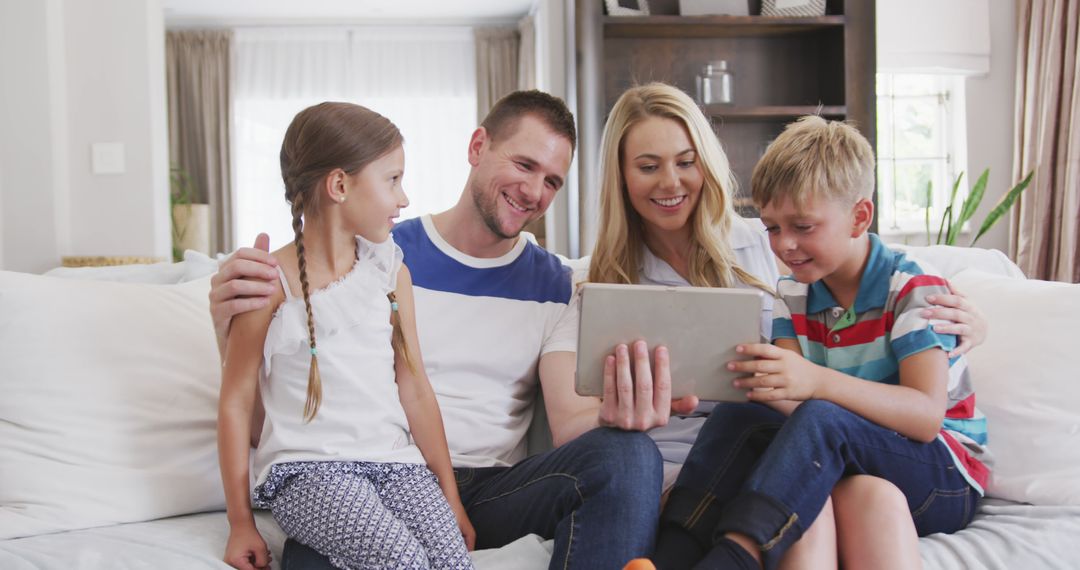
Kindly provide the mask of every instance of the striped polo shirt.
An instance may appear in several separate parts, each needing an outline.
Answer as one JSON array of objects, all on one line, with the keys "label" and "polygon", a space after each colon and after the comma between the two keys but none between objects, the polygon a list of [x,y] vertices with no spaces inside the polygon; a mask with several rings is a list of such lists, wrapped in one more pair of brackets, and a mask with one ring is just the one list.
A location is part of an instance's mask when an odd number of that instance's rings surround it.
[{"label": "striped polo shirt", "polygon": [[[919,315],[922,310],[932,306],[926,299],[930,295],[948,293],[948,284],[943,278],[928,274],[913,260],[884,246],[877,235],[869,234],[870,252],[853,307],[849,310],[840,306],[822,280],[806,285],[786,276],[778,282],[779,299],[774,308],[773,340],[784,338],[797,339],[805,358],[816,364],[862,379],[890,384],[899,384],[899,361],[933,347],[949,352],[956,346],[956,336],[936,333],[930,326],[934,323]],[[947,446],[957,466],[968,481],[980,494],[984,494],[989,474],[988,464],[986,419],[975,407],[975,394],[963,356],[949,359],[948,408],[938,439]]]}]

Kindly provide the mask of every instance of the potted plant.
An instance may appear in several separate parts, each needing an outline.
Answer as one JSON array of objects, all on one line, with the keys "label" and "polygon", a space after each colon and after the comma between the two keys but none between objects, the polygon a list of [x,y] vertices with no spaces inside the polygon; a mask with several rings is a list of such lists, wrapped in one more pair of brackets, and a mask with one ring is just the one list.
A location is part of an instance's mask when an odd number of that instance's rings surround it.
[{"label": "potted plant", "polygon": [[[972,218],[984,196],[989,173],[988,167],[980,176],[963,201],[954,219],[954,208],[959,186],[964,175],[962,171],[957,178],[952,189],[949,202],[942,216],[935,241],[931,241],[930,207],[926,207],[926,234],[928,243],[955,245],[964,224]],[[1020,195],[1030,184],[1034,171],[1032,171],[1021,181],[1004,194],[987,215],[969,246],[973,246],[1012,206]],[[928,183],[926,191],[927,204],[932,203],[932,185]]]},{"label": "potted plant", "polygon": [[174,261],[183,261],[183,252],[189,248],[209,255],[209,204],[193,203],[194,191],[194,183],[185,169],[175,165],[170,168],[170,197],[172,228],[172,253]]}]

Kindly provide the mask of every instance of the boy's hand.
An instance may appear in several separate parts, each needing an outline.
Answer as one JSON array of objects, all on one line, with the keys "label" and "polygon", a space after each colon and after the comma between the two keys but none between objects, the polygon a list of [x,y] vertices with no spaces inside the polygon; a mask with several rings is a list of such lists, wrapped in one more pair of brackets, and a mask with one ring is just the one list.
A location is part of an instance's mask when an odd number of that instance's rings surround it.
[{"label": "boy's hand", "polygon": [[470,552],[474,550],[476,539],[476,533],[460,500],[449,502],[452,510],[456,518],[467,548]]},{"label": "boy's hand", "polygon": [[225,552],[224,561],[231,566],[240,570],[270,569],[271,557],[270,551],[255,526],[233,528],[230,533]]},{"label": "boy's hand", "polygon": [[755,374],[757,376],[735,380],[734,387],[742,389],[750,389],[747,395],[749,400],[763,402],[782,400],[802,401],[814,398],[819,389],[818,371],[819,367],[795,352],[767,344],[738,345],[735,351],[755,358],[747,361],[735,361],[728,363],[728,369],[739,372]]}]

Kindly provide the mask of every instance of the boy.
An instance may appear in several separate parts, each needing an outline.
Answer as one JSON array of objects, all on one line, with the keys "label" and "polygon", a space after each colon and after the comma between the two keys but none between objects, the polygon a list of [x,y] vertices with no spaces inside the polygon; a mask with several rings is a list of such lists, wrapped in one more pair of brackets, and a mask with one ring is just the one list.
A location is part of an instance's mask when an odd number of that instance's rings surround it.
[{"label": "boy", "polygon": [[[703,427],[662,516],[663,524],[656,559],[659,567],[684,567],[696,562],[710,568],[771,568],[816,518],[837,481],[849,475],[871,475],[888,480],[906,496],[918,535],[959,530],[968,524],[987,483],[985,419],[974,409],[974,394],[963,358],[948,359],[956,337],[937,333],[922,315],[928,295],[948,293],[945,280],[925,273],[917,263],[885,247],[877,236],[867,232],[873,216],[874,156],[869,143],[851,125],[806,116],[791,125],[771,144],[752,175],[752,193],[766,226],[773,252],[792,270],[792,276],[781,279],[774,314],[773,345],[746,345],[737,350],[755,359],[728,364],[730,369],[757,375],[736,382],[754,403],[719,406]],[[686,559],[690,542],[712,545],[701,560]]]}]

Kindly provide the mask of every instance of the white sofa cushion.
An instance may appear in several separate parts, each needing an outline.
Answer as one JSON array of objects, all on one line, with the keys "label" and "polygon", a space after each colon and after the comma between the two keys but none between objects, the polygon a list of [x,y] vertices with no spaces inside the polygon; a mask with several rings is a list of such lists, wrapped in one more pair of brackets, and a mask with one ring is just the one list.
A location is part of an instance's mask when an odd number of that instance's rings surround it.
[{"label": "white sofa cushion", "polygon": [[991,274],[1019,279],[1025,278],[1022,270],[1000,251],[993,249],[972,248],[942,245],[920,246],[912,246],[889,243],[889,247],[906,253],[910,256],[933,267],[936,273],[942,277],[949,278],[967,269],[977,269]]},{"label": "white sofa cushion", "polygon": [[51,277],[137,283],[173,284],[195,280],[216,273],[219,261],[195,250],[185,250],[183,261],[176,263],[136,264],[115,266],[93,267],[58,267],[50,270],[44,274]]},{"label": "white sofa cushion", "polygon": [[221,375],[208,307],[209,277],[180,285],[152,285],[63,279],[0,271],[0,395],[0,539],[170,516],[224,508],[216,452],[216,405]]},{"label": "white sofa cushion", "polygon": [[978,304],[991,325],[988,340],[968,355],[977,396],[977,405],[988,417],[989,445],[994,461],[988,493],[992,496],[1039,505],[1080,505],[1080,361],[1076,337],[1080,323],[1080,285],[999,277],[975,270],[965,270],[953,277],[952,282]]}]

